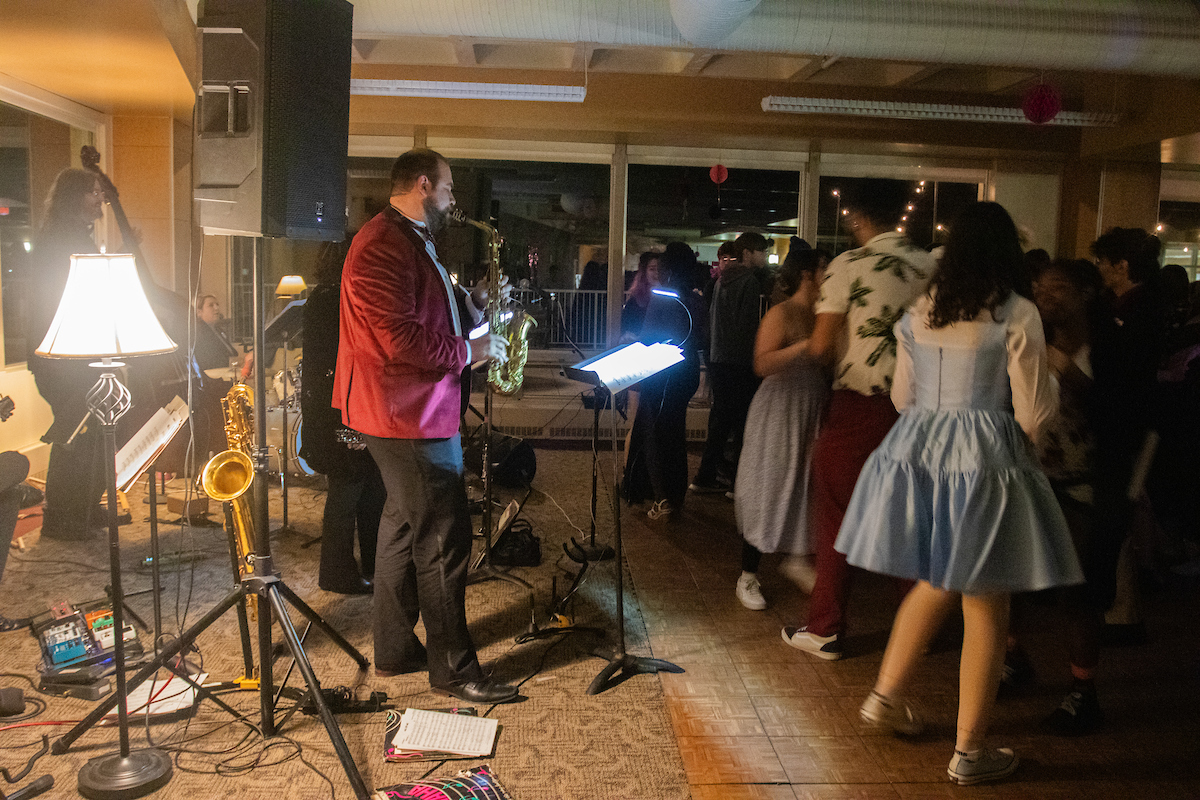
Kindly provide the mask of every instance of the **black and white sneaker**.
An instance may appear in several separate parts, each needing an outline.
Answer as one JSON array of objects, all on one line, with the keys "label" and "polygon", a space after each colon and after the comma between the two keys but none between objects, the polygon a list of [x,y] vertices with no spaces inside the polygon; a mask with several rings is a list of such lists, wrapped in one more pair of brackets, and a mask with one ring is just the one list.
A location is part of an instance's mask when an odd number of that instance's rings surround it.
[{"label": "black and white sneaker", "polygon": [[960,785],[971,785],[1006,777],[1014,772],[1019,764],[1019,760],[1012,750],[1007,748],[990,749],[986,748],[967,753],[956,750],[947,769],[948,775],[953,782]]},{"label": "black and white sneaker", "polygon": [[1062,736],[1078,736],[1092,733],[1100,729],[1104,722],[1104,714],[1099,705],[1095,690],[1080,690],[1076,689],[1066,695],[1060,706],[1043,721],[1043,726],[1052,733]]}]

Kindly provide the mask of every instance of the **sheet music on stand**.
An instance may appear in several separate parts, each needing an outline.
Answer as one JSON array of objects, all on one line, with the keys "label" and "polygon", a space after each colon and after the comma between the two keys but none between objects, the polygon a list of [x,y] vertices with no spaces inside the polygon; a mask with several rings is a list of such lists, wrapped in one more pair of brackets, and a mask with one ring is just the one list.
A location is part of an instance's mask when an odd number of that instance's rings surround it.
[{"label": "sheet music on stand", "polygon": [[638,342],[630,344],[617,347],[574,365],[564,368],[564,373],[568,378],[596,386],[602,386],[615,394],[683,360],[682,348],[665,342],[648,345]]},{"label": "sheet music on stand", "polygon": [[121,448],[116,457],[117,485],[122,492],[127,492],[132,485],[166,447],[173,437],[188,420],[189,412],[187,403],[176,395],[167,406],[160,408],[126,444]]},{"label": "sheet music on stand", "polygon": [[268,345],[274,345],[289,344],[293,338],[303,330],[303,308],[306,303],[306,299],[298,299],[289,302],[280,313],[269,322],[264,329],[264,342]]}]

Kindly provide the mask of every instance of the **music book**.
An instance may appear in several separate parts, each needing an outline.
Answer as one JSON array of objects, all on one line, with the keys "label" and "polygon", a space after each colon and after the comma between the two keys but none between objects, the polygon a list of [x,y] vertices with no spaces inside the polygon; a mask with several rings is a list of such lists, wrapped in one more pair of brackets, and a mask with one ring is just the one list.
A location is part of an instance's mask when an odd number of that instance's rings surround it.
[{"label": "music book", "polygon": [[392,747],[399,751],[414,751],[448,753],[463,757],[482,757],[492,753],[498,733],[498,720],[489,718],[482,718],[472,715],[408,708],[401,715],[399,727],[391,741]]},{"label": "music book", "polygon": [[[127,709],[129,715],[144,715],[148,712],[151,717],[189,714],[195,709],[197,691],[194,686],[178,676],[172,676],[166,679],[158,678],[145,681],[127,695]],[[189,676],[197,683],[203,685],[209,675],[206,671]],[[104,717],[105,722],[115,722],[119,714],[115,708]]]},{"label": "music book", "polygon": [[666,342],[647,345],[640,342],[617,347],[574,365],[562,368],[567,378],[597,386],[603,386],[615,394],[685,359],[681,348]]},{"label": "music book", "polygon": [[416,798],[423,800],[512,800],[512,796],[500,783],[487,764],[458,772],[454,777],[440,778],[429,778],[382,788],[376,791],[373,797],[377,800],[408,800]]},{"label": "music book", "polygon": [[[461,759],[472,757],[442,751],[430,750],[408,750],[397,748],[393,741],[396,735],[400,731],[402,714],[394,709],[386,712],[384,736],[384,757],[386,761],[396,762]],[[450,708],[436,709],[438,713],[456,714],[470,716],[475,716],[477,712],[473,707],[463,707],[461,708]]]},{"label": "music book", "polygon": [[127,492],[132,485],[166,447],[170,441],[190,417],[186,401],[177,396],[166,406],[158,410],[128,442],[121,448],[116,457],[116,484],[120,491]]}]

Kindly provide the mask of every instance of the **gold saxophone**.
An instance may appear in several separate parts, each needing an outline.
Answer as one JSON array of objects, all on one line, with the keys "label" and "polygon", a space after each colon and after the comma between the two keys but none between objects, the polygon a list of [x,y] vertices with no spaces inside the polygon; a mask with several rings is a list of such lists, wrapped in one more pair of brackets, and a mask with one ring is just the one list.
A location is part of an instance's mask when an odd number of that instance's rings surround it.
[{"label": "gold saxophone", "polygon": [[513,300],[503,298],[497,288],[501,281],[500,251],[503,240],[495,228],[485,223],[468,218],[457,207],[450,211],[450,218],[457,222],[468,224],[480,229],[488,236],[490,258],[487,278],[489,291],[485,318],[488,322],[491,334],[505,338],[508,362],[491,361],[488,368],[488,382],[495,391],[503,395],[513,395],[519,390],[523,381],[523,373],[528,357],[528,336],[531,329],[537,325],[537,321]]},{"label": "gold saxophone", "polygon": [[[253,555],[253,536],[254,528],[251,507],[247,493],[253,484],[254,468],[251,456],[251,444],[253,437],[253,393],[246,384],[235,384],[221,401],[228,449],[213,456],[204,467],[201,476],[203,489],[208,496],[221,502],[229,501],[232,507],[233,531],[238,551],[239,577],[244,577],[250,569],[249,557]],[[247,598],[250,610],[255,607]]]}]

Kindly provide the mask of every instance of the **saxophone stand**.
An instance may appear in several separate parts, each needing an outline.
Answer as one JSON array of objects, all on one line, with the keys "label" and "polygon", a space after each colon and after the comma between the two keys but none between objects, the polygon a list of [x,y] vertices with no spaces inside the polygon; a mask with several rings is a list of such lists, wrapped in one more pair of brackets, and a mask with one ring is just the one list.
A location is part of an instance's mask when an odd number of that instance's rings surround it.
[{"label": "saxophone stand", "polygon": [[[275,693],[271,659],[273,654],[272,627],[277,621],[296,666],[304,679],[310,696],[357,800],[371,800],[372,796],[358,770],[337,721],[325,699],[318,680],[290,618],[287,603],[294,607],[355,661],[361,671],[369,667],[369,661],[288,587],[274,568],[270,547],[268,495],[268,459],[265,433],[266,409],[261,401],[255,405],[255,442],[253,463],[239,451],[235,453],[245,459],[225,476],[229,484],[235,484],[222,500],[233,501],[252,487],[253,552],[244,555],[245,569],[239,581],[221,601],[171,643],[164,645],[155,658],[125,682],[123,669],[117,668],[118,691],[98,703],[97,707],[52,745],[51,753],[62,754],[85,732],[98,722],[120,701],[123,710],[125,693],[147,680],[231,609],[253,594],[258,603],[258,651],[261,665],[259,685],[261,720],[259,728],[265,738],[277,736],[274,700]],[[256,353],[264,353],[263,239],[254,239],[253,281],[254,345]],[[254,372],[256,396],[265,397],[265,365],[256,357]],[[115,504],[109,506],[115,538]],[[226,710],[233,711],[230,707],[217,701]]]},{"label": "saxophone stand", "polygon": [[[666,660],[634,656],[626,651],[621,513],[620,475],[615,466],[618,444],[616,403],[610,404],[614,481],[612,497],[615,553],[615,596],[617,612],[617,642],[614,646],[598,649],[592,654],[609,662],[588,686],[587,694],[594,695],[621,683],[636,674],[655,674],[659,672],[683,673],[684,669]],[[683,360],[681,349],[664,343],[647,347],[639,342],[607,351],[573,366],[564,368],[564,374],[569,378],[603,388],[612,395]]]},{"label": "saxophone stand", "polygon": [[530,596],[531,618],[534,614],[534,590],[531,584],[503,569],[499,569],[492,563],[491,554],[493,539],[493,480],[490,448],[492,436],[492,411],[493,389],[489,381],[486,385],[484,396],[483,431],[484,436],[481,447],[481,473],[484,489],[480,535],[484,546],[480,556],[473,565],[467,577],[467,584],[472,585],[490,580],[498,580],[510,583],[526,590]]}]

